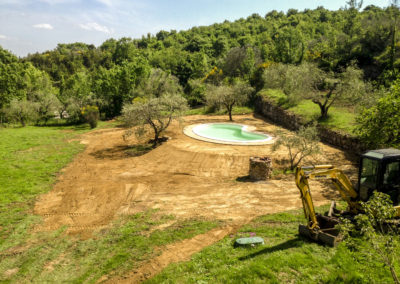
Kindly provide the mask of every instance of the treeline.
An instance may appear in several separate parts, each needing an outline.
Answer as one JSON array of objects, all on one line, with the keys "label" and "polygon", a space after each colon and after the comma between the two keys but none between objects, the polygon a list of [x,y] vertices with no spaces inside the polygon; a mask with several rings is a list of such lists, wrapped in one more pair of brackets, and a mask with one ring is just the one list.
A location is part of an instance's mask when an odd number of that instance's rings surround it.
[{"label": "treeline", "polygon": [[[97,105],[103,118],[110,118],[120,115],[123,105],[142,95],[143,86],[153,73],[163,74],[160,80],[168,75],[176,79],[191,106],[205,104],[206,84],[231,85],[239,79],[251,85],[255,92],[266,87],[265,72],[272,66],[278,63],[290,66],[311,66],[314,72],[322,72],[327,80],[320,80],[316,89],[329,93],[331,87],[333,94],[339,85],[331,80],[341,78],[345,71],[353,70],[356,77],[365,81],[375,88],[389,87],[397,76],[400,65],[400,52],[398,36],[399,22],[399,8],[394,4],[382,9],[372,5],[362,9],[359,1],[347,1],[346,8],[335,11],[330,11],[322,7],[312,10],[298,11],[290,8],[286,13],[271,11],[263,17],[257,14],[232,22],[227,21],[209,26],[195,27],[186,31],[160,31],[155,35],[148,34],[140,39],[123,38],[118,40],[109,39],[98,47],[82,43],[60,44],[53,50],[29,55],[19,59],[3,49],[0,50],[0,104],[2,120],[19,120],[22,124],[29,118],[45,122],[56,110],[62,116],[67,113],[70,121],[80,121],[80,108],[87,105]],[[28,116],[20,117],[24,110]]]}]

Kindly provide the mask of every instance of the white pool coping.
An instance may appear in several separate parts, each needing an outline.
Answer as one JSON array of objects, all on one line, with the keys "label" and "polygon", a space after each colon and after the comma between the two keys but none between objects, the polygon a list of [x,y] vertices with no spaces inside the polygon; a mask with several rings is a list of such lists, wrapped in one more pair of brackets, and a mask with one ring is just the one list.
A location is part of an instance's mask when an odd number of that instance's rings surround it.
[{"label": "white pool coping", "polygon": [[[214,123],[204,123],[191,125],[187,126],[183,129],[183,133],[188,136],[195,139],[207,142],[215,143],[220,144],[233,145],[252,146],[265,145],[274,144],[274,137],[268,134],[256,131],[255,127],[242,124],[235,123],[219,122]],[[203,135],[204,134],[199,134],[196,128],[201,127],[213,124],[229,124],[238,125],[242,126],[242,130],[258,134],[264,135],[268,135],[269,137],[265,139],[261,140],[245,141],[238,141],[226,139],[216,139],[212,137]]]}]

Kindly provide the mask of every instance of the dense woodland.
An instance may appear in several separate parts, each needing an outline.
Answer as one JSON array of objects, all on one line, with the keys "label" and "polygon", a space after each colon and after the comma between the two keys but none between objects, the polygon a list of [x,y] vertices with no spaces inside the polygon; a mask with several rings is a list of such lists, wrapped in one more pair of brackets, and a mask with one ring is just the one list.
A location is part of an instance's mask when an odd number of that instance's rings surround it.
[{"label": "dense woodland", "polygon": [[[97,106],[103,119],[109,119],[121,114],[124,104],[130,104],[134,99],[149,96],[160,97],[166,94],[181,94],[192,107],[207,104],[208,93],[227,93],[214,89],[219,87],[235,89],[235,86],[247,84],[246,90],[251,90],[247,103],[251,104],[254,97],[260,90],[268,88],[281,89],[285,94],[289,103],[295,104],[298,97],[312,100],[321,107],[321,117],[328,116],[329,106],[338,103],[356,107],[360,114],[358,135],[371,144],[377,146],[388,145],[395,146],[400,144],[399,132],[400,84],[397,80],[400,66],[400,38],[398,32],[400,25],[400,12],[396,1],[386,8],[372,6],[362,7],[360,1],[348,1],[343,9],[332,11],[319,7],[314,10],[299,11],[291,9],[286,12],[271,11],[264,16],[257,14],[231,22],[227,21],[209,26],[195,27],[186,31],[160,31],[155,35],[148,34],[140,39],[123,38],[107,40],[98,47],[82,43],[60,44],[53,50],[18,58],[0,47],[0,123],[18,122],[23,125],[27,123],[45,123],[58,112],[62,119],[67,113],[70,124],[82,120],[82,108],[89,105]],[[392,126],[388,126],[387,135],[375,137],[387,118],[392,118]]]}]

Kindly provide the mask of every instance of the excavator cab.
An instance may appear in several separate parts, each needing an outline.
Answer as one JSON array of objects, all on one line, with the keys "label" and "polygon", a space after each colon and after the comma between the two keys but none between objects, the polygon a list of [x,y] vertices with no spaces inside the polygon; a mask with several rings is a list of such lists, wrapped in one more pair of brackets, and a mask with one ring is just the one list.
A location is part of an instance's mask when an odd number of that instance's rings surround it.
[{"label": "excavator cab", "polygon": [[378,150],[374,150],[364,153],[361,157],[359,172],[358,191],[360,201],[367,201],[372,194],[374,190],[388,194],[391,198],[394,205],[398,205],[400,202],[400,150],[396,149],[382,149]]}]

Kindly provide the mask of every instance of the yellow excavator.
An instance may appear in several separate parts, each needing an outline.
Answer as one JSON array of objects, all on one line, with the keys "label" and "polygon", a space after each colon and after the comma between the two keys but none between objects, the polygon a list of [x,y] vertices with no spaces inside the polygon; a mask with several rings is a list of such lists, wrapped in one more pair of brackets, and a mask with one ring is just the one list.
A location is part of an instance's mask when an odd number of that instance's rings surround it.
[{"label": "yellow excavator", "polygon": [[299,234],[307,237],[313,240],[334,246],[341,240],[339,236],[339,231],[335,226],[339,223],[338,212],[335,208],[335,204],[333,201],[330,210],[326,215],[322,215],[315,212],[312,198],[308,181],[310,179],[330,179],[342,197],[347,202],[348,207],[346,212],[340,212],[341,215],[350,215],[360,213],[360,201],[367,201],[375,190],[381,192],[388,194],[390,196],[397,211],[397,216],[400,216],[400,150],[391,148],[369,151],[361,155],[358,177],[358,183],[355,188],[349,179],[341,170],[329,165],[306,166],[296,167],[295,180],[297,186],[300,191],[305,216],[308,222],[306,226],[301,224],[299,227]]}]

